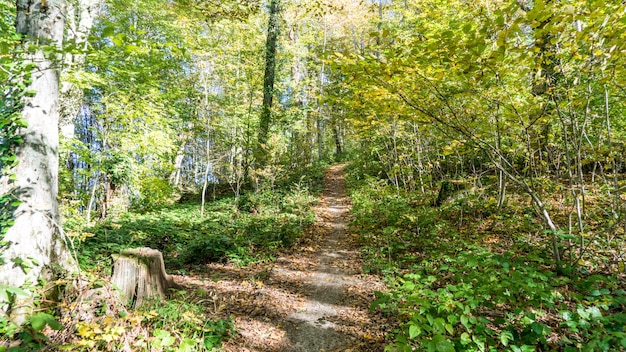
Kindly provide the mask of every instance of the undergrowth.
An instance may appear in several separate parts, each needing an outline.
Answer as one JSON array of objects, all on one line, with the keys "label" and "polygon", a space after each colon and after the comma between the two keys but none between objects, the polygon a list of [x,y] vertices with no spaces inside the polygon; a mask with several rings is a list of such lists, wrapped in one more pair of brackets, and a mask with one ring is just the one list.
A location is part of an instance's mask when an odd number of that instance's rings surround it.
[{"label": "undergrowth", "polygon": [[[566,277],[555,273],[541,226],[523,201],[498,212],[491,194],[464,194],[450,200],[440,207],[432,206],[435,193],[405,194],[374,178],[357,179],[352,175],[349,183],[353,205],[352,231],[360,234],[368,271],[384,275],[388,283],[389,293],[379,293],[372,307],[399,316],[404,323],[395,333],[395,342],[386,350],[399,351],[613,351],[626,348],[626,293],[623,275],[593,270],[594,266],[575,263]],[[602,253],[595,251],[596,261],[601,261]]]},{"label": "undergrowth", "polygon": [[246,194],[238,199],[232,197],[220,199],[206,204],[204,214],[200,214],[200,204],[194,203],[180,204],[144,213],[126,213],[117,221],[106,221],[90,228],[74,230],[74,237],[82,237],[83,241],[77,244],[80,265],[85,269],[111,267],[111,254],[117,253],[126,248],[141,247],[149,247],[162,251],[167,269],[182,269],[188,265],[202,264],[212,262],[229,261],[241,264],[252,262],[271,260],[279,249],[292,244],[306,226],[310,225],[314,219],[311,206],[315,199],[305,187],[295,186],[289,190]]},{"label": "undergrowth", "polygon": [[126,248],[149,247],[162,251],[168,271],[176,270],[183,275],[189,266],[228,261],[239,265],[272,260],[280,249],[293,245],[304,229],[315,221],[312,206],[316,199],[311,191],[299,182],[289,188],[246,194],[239,198],[225,197],[206,203],[204,213],[200,213],[200,204],[192,202],[165,207],[147,212],[132,212],[124,214],[116,221],[108,220],[89,227],[82,225],[81,219],[66,219],[66,233],[73,243],[81,270],[81,290],[64,297],[62,304],[50,306],[42,304],[39,313],[34,315],[20,327],[4,319],[0,319],[0,352],[75,350],[80,351],[210,351],[220,347],[223,340],[236,333],[231,319],[218,312],[220,298],[207,292],[178,291],[167,299],[153,300],[133,310],[126,308],[107,281],[112,267],[112,255]]}]

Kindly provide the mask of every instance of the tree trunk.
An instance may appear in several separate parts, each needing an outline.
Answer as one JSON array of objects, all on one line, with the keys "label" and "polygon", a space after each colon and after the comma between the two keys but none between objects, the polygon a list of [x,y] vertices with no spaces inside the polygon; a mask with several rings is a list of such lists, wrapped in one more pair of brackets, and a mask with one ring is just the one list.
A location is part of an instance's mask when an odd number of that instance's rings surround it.
[{"label": "tree trunk", "polygon": [[[21,287],[31,293],[40,279],[48,281],[69,271],[77,269],[62,235],[57,199],[58,189],[58,120],[59,80],[53,54],[46,53],[45,46],[58,46],[62,43],[65,15],[65,0],[50,0],[46,2],[26,0],[17,0],[16,30],[23,36],[23,47],[26,61],[30,61],[35,67],[30,74],[32,81],[26,89],[35,95],[25,97],[22,117],[28,125],[20,130],[23,142],[16,150],[16,156],[20,163],[12,169],[17,179],[9,186],[0,188],[0,195],[12,192],[22,202],[13,214],[15,222],[2,240],[9,245],[1,252],[0,269],[0,286]],[[0,303],[0,315],[7,315],[16,322],[21,324],[32,309],[34,296],[24,297],[12,305]]]},{"label": "tree trunk", "polygon": [[340,157],[342,153],[342,148],[340,136],[339,134],[339,130],[337,126],[334,126],[333,131],[333,135],[335,143],[335,155],[338,157]]},{"label": "tree trunk", "polygon": [[181,187],[181,176],[183,163],[185,156],[186,149],[189,138],[189,135],[183,135],[183,137],[174,160],[174,169],[169,177],[169,181],[170,185],[176,188]]},{"label": "tree trunk", "polygon": [[258,144],[255,153],[255,159],[257,163],[257,168],[263,168],[267,160],[267,141],[269,132],[271,117],[271,110],[273,103],[277,46],[278,36],[280,32],[279,20],[280,10],[280,0],[270,0],[269,19],[266,47],[266,58],[264,79],[263,92],[263,104],[259,123],[258,138]]},{"label": "tree trunk", "polygon": [[135,307],[139,307],[146,299],[157,296],[162,297],[166,297],[169,289],[178,287],[170,275],[166,273],[162,254],[157,250],[145,247],[140,248],[125,249],[118,255],[113,255],[114,262],[113,273],[111,281],[120,291],[125,299]]},{"label": "tree trunk", "polygon": [[[506,182],[504,172],[501,170],[497,170],[498,182],[498,195],[497,206],[498,210],[502,209],[505,201],[506,193]],[[502,138],[501,134],[499,114],[499,106],[498,106],[495,117],[496,145],[495,145],[501,165],[504,165],[501,142]]]}]

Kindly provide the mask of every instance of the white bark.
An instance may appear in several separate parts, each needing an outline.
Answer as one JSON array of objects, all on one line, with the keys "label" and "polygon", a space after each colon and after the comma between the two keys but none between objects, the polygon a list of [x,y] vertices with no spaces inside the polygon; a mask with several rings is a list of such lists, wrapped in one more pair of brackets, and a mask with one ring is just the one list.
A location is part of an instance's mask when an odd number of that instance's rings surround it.
[{"label": "white bark", "polygon": [[174,160],[174,169],[169,177],[169,182],[171,186],[175,187],[179,187],[181,182],[181,177],[183,162],[186,155],[186,148],[190,137],[188,134],[184,134],[180,145],[177,152],[176,156]]},{"label": "white bark", "polygon": [[[38,282],[38,278],[52,279],[54,274],[74,269],[75,264],[62,237],[57,199],[58,189],[58,112],[59,80],[54,61],[46,55],[41,47],[36,45],[59,45],[62,40],[65,16],[65,2],[61,0],[49,0],[45,2],[29,0],[18,0],[16,26],[17,32],[24,35],[24,45],[30,53],[26,56],[26,60],[33,62],[36,68],[32,71],[32,82],[27,89],[36,93],[34,96],[25,98],[22,116],[29,126],[20,130],[23,142],[15,152],[20,163],[11,171],[18,177],[11,185],[11,189],[1,188],[0,193],[14,192],[22,203],[14,213],[15,223],[8,231],[3,240],[9,244],[0,254],[4,262],[0,267],[0,285],[32,289]],[[0,315],[6,314],[19,323],[23,321],[32,306],[30,299],[26,298],[12,307],[4,302],[0,304]]]}]

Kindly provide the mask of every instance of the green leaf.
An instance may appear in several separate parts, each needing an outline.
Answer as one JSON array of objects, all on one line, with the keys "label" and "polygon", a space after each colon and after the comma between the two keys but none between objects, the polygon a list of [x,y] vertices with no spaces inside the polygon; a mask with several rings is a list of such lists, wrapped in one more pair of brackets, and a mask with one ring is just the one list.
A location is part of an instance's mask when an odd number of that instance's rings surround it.
[{"label": "green leaf", "polygon": [[157,344],[157,345],[161,347],[165,347],[173,345],[175,341],[175,338],[171,335],[169,331],[158,329],[156,329],[153,334],[158,339]]},{"label": "green leaf", "polygon": [[111,38],[111,40],[116,46],[120,47],[124,44],[124,40],[122,35],[121,34]]},{"label": "green leaf", "polygon": [[177,352],[191,352],[195,350],[196,345],[196,341],[192,339],[188,338],[184,338],[177,350]]},{"label": "green leaf", "polygon": [[29,322],[32,328],[36,331],[42,331],[47,325],[54,330],[58,330],[62,329],[62,325],[56,320],[54,316],[46,313],[40,312],[30,317]]},{"label": "green leaf", "polygon": [[469,345],[467,344],[471,343],[471,339],[468,333],[466,332],[465,332],[461,334],[460,339],[460,343],[464,346]]},{"label": "green leaf", "polygon": [[106,26],[102,31],[102,37],[108,37],[112,36],[115,30],[115,27],[113,26]]},{"label": "green leaf", "polygon": [[505,346],[508,346],[509,341],[513,340],[514,339],[513,334],[509,331],[503,331],[500,335],[500,339],[501,343]]},{"label": "green leaf", "polygon": [[478,347],[480,351],[485,351],[485,345],[484,341],[481,340],[479,336],[474,335],[473,334],[472,339],[474,342]]},{"label": "green leaf", "polygon": [[421,330],[418,325],[410,325],[409,328],[409,338],[412,339],[413,339],[420,335],[422,331]]},{"label": "green leaf", "polygon": [[5,287],[6,292],[7,292],[16,296],[26,297],[30,296],[30,293],[20,288],[16,287]]},{"label": "green leaf", "polygon": [[454,346],[445,336],[441,335],[435,335],[432,340],[435,346],[437,352],[455,352],[455,350]]},{"label": "green leaf", "polygon": [[467,328],[469,331],[470,326],[468,316],[466,315],[462,315],[460,318],[460,320],[461,324]]},{"label": "green leaf", "polygon": [[220,345],[220,340],[221,340],[220,336],[214,335],[207,335],[209,336],[205,336],[203,343],[206,349],[207,348],[209,350],[213,349],[215,347]]},{"label": "green leaf", "polygon": [[531,329],[538,335],[543,335],[543,325],[539,323],[535,322],[534,321],[531,325]]},{"label": "green leaf", "polygon": [[446,328],[445,326],[446,324],[444,319],[442,318],[437,318],[432,322],[434,333],[442,334],[445,333]]}]

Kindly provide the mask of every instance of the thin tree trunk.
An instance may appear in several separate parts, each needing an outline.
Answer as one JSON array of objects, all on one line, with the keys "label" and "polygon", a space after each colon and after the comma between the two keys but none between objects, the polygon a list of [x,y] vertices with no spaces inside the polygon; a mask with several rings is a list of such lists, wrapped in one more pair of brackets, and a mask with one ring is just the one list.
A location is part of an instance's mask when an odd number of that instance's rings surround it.
[{"label": "thin tree trunk", "polygon": [[422,147],[421,146],[421,138],[419,133],[419,129],[416,123],[413,123],[413,131],[416,139],[415,142],[416,147],[415,151],[417,158],[417,165],[419,181],[420,186],[420,190],[423,196],[425,193],[425,188],[423,178],[423,165],[421,151]]},{"label": "thin tree trunk", "polygon": [[[497,208],[501,209],[504,204],[506,195],[506,181],[503,170],[498,170],[498,195]],[[499,113],[499,105],[496,114],[496,148],[499,154],[500,161],[502,164],[501,145],[501,135]]]},{"label": "thin tree trunk", "polygon": [[610,117],[609,102],[609,94],[605,84],[604,88],[605,116],[607,127],[607,143],[609,152],[609,156],[612,164],[613,178],[613,189],[611,206],[612,214],[615,219],[619,217],[619,210],[618,212],[619,204],[619,183],[616,158],[615,154],[613,150],[613,146],[611,134],[612,133]]},{"label": "thin tree trunk", "polygon": [[94,183],[94,184],[91,190],[90,199],[88,205],[86,217],[87,224],[89,225],[91,222],[91,213],[95,199],[95,195],[98,183],[98,179],[97,177],[93,179]]},{"label": "thin tree trunk", "polygon": [[341,141],[339,134],[339,130],[337,126],[335,125],[333,129],[333,135],[335,143],[335,153],[337,157],[341,156],[342,152],[342,148]]},{"label": "thin tree trunk", "polygon": [[[206,168],[205,169],[203,186],[202,190],[201,205],[201,215],[203,215],[204,214],[206,198],[206,191],[208,187],[208,178],[210,170],[211,165],[210,163],[210,159],[207,158]],[[207,153],[208,155],[208,150]]]},{"label": "thin tree trunk", "polygon": [[[581,245],[581,253],[584,249],[583,225],[582,218],[581,207],[579,195],[576,189],[576,185],[574,183],[574,175],[572,171],[573,164],[569,146],[570,140],[574,140],[574,135],[570,138],[568,135],[565,119],[556,101],[554,102],[557,109],[557,113],[561,122],[562,130],[563,145],[565,149],[565,158],[568,175],[569,188],[572,196],[577,216],[579,228],[579,234],[582,240]],[[568,215],[568,234],[572,234],[572,211],[570,211]],[[572,257],[570,254],[570,264],[573,263]],[[571,121],[575,116],[570,116]],[[570,125],[574,124],[570,121]],[[572,134],[574,130],[572,126]]]},{"label": "thin tree trunk", "polygon": [[185,152],[189,136],[185,134],[177,152],[176,156],[174,160],[174,169],[170,175],[169,180],[170,185],[174,187],[178,187],[180,183],[181,176],[181,172],[185,155]]},{"label": "thin tree trunk", "polygon": [[204,215],[206,197],[206,193],[208,186],[208,179],[211,168],[211,131],[210,118],[207,122],[207,130],[206,153],[206,166],[204,174],[204,181],[202,190],[201,203],[201,215]]},{"label": "thin tree trunk", "polygon": [[323,156],[324,145],[323,141],[324,131],[324,123],[323,118],[320,113],[319,115],[318,113],[318,118],[316,123],[317,131],[317,136],[316,140],[317,144],[317,149],[318,159],[322,160]]}]

